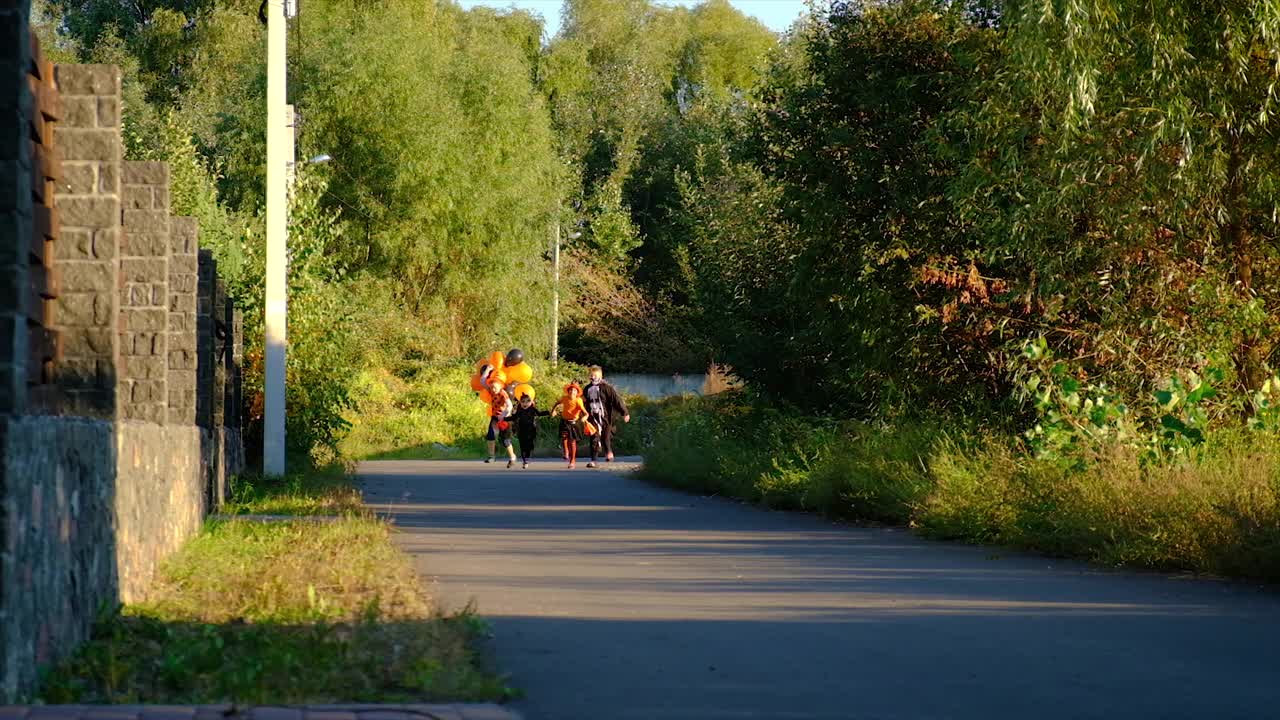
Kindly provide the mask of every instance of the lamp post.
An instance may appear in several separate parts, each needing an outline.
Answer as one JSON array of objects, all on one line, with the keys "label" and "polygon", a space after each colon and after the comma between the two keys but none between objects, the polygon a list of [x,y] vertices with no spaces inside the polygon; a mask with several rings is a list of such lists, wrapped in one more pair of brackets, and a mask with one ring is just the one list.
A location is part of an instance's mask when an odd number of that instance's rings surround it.
[{"label": "lamp post", "polygon": [[293,130],[287,107],[286,39],[288,0],[266,0],[264,6],[268,38],[266,239],[267,243],[264,316],[264,431],[263,470],[267,476],[279,476],[285,473],[285,394],[287,290],[287,178],[290,168]]}]

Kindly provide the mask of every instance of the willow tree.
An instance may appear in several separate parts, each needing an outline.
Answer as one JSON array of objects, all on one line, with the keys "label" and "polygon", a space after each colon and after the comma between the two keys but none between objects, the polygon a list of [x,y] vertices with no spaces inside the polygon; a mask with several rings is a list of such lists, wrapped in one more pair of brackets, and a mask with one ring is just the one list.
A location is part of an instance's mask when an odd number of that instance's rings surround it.
[{"label": "willow tree", "polygon": [[1080,370],[1137,391],[1188,366],[1213,362],[1234,368],[1239,386],[1257,387],[1275,343],[1280,296],[1276,248],[1280,153],[1276,114],[1280,84],[1280,5],[1264,0],[1129,2],[1125,0],[1008,0],[1001,11],[1002,57],[988,68],[979,103],[963,120],[975,157],[964,180],[956,186],[966,220],[980,240],[977,258],[1018,286],[1024,310],[1013,319],[1020,332],[1043,333],[1080,361]]},{"label": "willow tree", "polygon": [[560,164],[554,149],[549,116],[540,93],[534,88],[527,46],[510,38],[527,36],[527,17],[465,12],[453,4],[397,0],[368,4],[334,0],[309,2],[297,102],[303,115],[305,151],[329,154],[330,197],[350,226],[341,246],[329,249],[391,289],[397,306],[437,340],[434,352],[470,355],[498,344],[520,344],[532,352],[547,345],[550,299],[547,266],[543,258],[560,191]]}]

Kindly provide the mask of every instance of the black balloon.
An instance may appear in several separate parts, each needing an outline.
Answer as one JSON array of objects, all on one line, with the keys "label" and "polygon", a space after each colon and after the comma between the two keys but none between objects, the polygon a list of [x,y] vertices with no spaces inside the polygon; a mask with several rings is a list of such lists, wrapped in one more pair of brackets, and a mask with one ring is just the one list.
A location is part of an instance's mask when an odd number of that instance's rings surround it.
[{"label": "black balloon", "polygon": [[505,361],[505,366],[514,366],[524,361],[524,354],[522,350],[518,348],[513,348],[507,353]]}]

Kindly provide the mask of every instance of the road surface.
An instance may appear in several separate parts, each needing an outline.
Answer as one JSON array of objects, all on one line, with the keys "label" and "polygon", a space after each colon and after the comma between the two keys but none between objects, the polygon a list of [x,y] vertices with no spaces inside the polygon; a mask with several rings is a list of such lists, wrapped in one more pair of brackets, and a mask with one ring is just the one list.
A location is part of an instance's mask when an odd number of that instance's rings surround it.
[{"label": "road surface", "polygon": [[399,526],[398,539],[444,604],[457,608],[472,600],[494,626],[496,659],[526,697],[514,705],[531,720],[631,720],[1019,718],[1280,718],[1280,592],[1231,583],[1115,571],[996,549],[923,541],[902,530],[851,528],[803,514],[771,512],[725,500],[687,495],[647,485],[629,476],[627,463],[593,471],[541,459],[528,471],[470,461],[377,461],[359,466],[367,502]]}]

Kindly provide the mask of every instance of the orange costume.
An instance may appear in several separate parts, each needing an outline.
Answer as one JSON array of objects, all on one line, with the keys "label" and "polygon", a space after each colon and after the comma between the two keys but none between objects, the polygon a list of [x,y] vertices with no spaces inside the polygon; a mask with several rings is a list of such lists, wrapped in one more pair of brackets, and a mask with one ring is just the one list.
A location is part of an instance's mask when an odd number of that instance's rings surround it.
[{"label": "orange costume", "polygon": [[512,407],[510,397],[504,388],[496,393],[492,393],[492,397],[489,411],[490,417],[495,417],[501,419],[510,413]]},{"label": "orange costume", "polygon": [[[575,383],[571,383],[565,387],[566,394],[560,398],[553,407],[553,411],[558,407],[561,418],[560,429],[560,438],[564,457],[569,463],[570,468],[575,467],[579,429],[578,422],[586,419],[588,414],[581,396],[581,388]],[[576,394],[570,392],[577,390]]]},{"label": "orange costume", "polygon": [[566,395],[561,397],[557,403],[561,409],[561,414],[564,419],[570,422],[575,422],[580,419],[585,417],[587,413],[584,403],[581,397],[571,397]]}]

